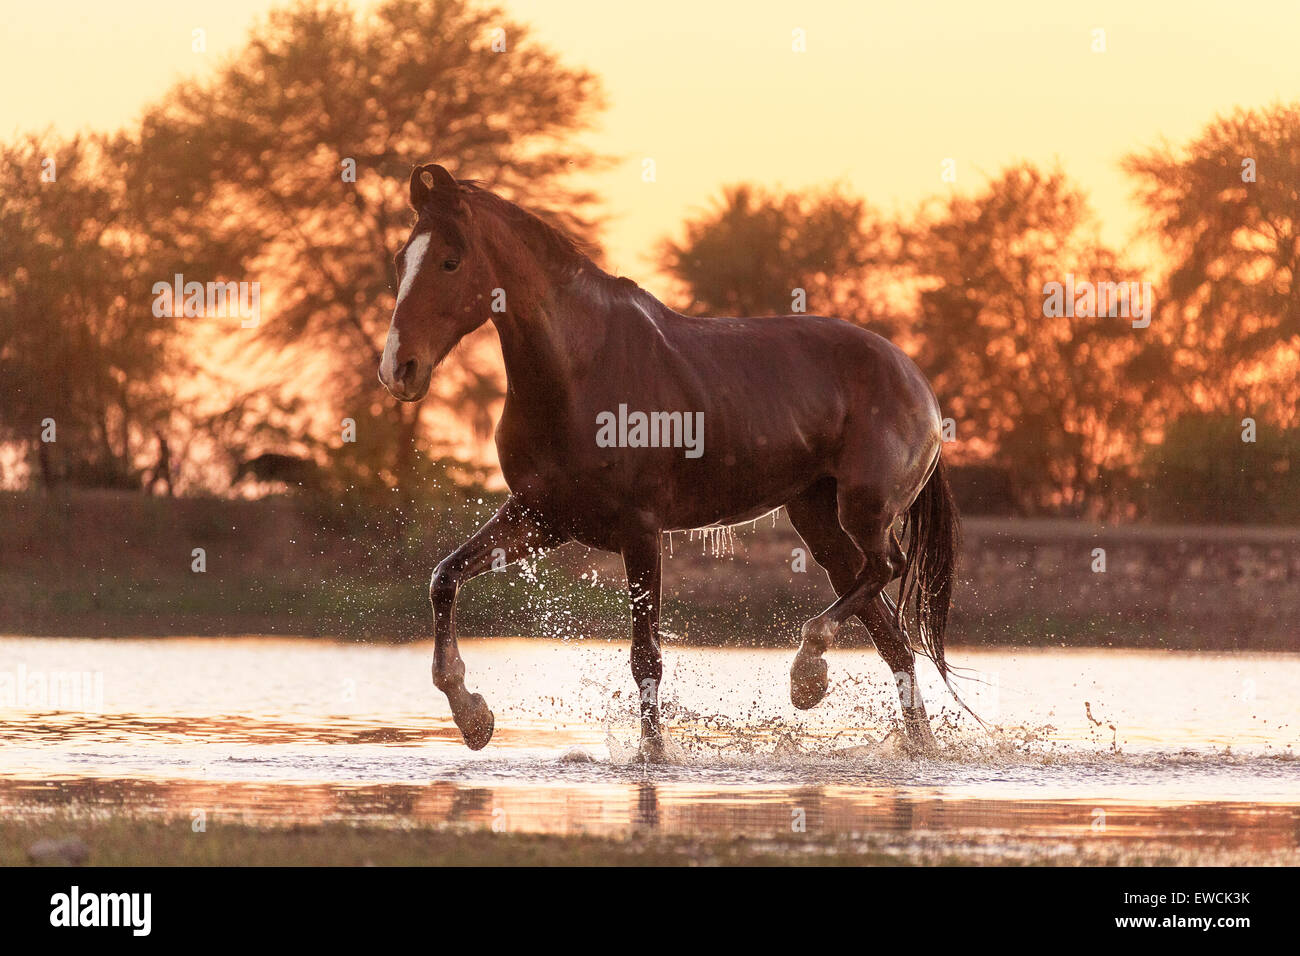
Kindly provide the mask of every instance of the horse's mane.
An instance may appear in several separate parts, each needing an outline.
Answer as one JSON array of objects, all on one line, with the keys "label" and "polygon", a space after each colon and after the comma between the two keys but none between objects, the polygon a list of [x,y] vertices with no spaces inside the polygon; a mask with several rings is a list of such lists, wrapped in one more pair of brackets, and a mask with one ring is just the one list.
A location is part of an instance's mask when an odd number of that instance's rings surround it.
[{"label": "horse's mane", "polygon": [[[586,295],[593,295],[604,304],[621,301],[633,305],[653,321],[655,315],[672,311],[630,278],[613,276],[596,264],[592,257],[592,248],[544,218],[489,190],[480,180],[462,180],[456,201],[489,213],[476,219],[480,226],[492,229],[503,226],[526,247],[546,274],[558,285],[573,285]],[[441,204],[432,200],[421,214],[428,217],[453,244],[464,250],[466,239],[456,216],[455,204]]]},{"label": "horse's mane", "polygon": [[590,248],[540,216],[489,190],[478,180],[460,180],[466,199],[471,205],[484,207],[510,226],[515,234],[533,253],[546,270],[560,277],[568,277],[587,269],[601,271],[590,256]]}]

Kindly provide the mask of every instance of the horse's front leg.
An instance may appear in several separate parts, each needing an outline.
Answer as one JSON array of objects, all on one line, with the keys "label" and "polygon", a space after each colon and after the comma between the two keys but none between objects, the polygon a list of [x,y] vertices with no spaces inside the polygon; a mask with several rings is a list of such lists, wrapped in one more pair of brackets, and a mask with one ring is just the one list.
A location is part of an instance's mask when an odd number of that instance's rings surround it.
[{"label": "horse's front leg", "polygon": [[661,594],[661,548],[660,533],[655,531],[624,547],[623,554],[631,602],[632,628],[631,667],[639,697],[642,754],[646,759],[657,762],[663,759],[664,749],[658,699],[662,673],[662,662],[659,638],[659,618]]},{"label": "horse's front leg", "polygon": [[510,497],[486,524],[467,541],[439,563],[431,578],[430,595],[434,615],[435,647],[432,683],[447,696],[455,722],[470,750],[479,750],[486,746],[494,732],[494,716],[481,695],[469,692],[465,686],[465,667],[459,652],[454,631],[454,604],[460,584],[493,567],[500,567],[560,543],[562,537],[546,528],[517,497]]}]

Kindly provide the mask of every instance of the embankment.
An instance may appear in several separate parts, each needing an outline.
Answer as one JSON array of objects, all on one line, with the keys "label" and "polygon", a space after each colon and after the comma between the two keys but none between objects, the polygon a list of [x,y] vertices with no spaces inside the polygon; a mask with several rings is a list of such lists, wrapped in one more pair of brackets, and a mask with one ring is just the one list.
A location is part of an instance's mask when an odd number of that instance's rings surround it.
[{"label": "embankment", "polygon": [[[342,513],[339,507],[282,497],[251,501],[152,498],[130,493],[84,492],[58,495],[0,494],[0,633],[93,636],[276,633],[403,641],[428,635],[427,580],[433,565],[493,509],[492,502],[458,504],[414,515]],[[1300,528],[1141,526],[1104,528],[1071,521],[973,518],[966,521],[951,640],[956,643],[1214,648],[1300,649]],[[828,584],[783,517],[740,528],[720,555],[709,541],[676,533],[665,561],[664,624],[672,638],[701,643],[782,644],[795,642],[800,623],[832,598]],[[514,569],[481,577],[463,589],[457,624],[466,634],[543,634],[621,638],[627,615],[618,560],[572,546],[525,575]],[[858,630],[843,639],[862,640]]]}]

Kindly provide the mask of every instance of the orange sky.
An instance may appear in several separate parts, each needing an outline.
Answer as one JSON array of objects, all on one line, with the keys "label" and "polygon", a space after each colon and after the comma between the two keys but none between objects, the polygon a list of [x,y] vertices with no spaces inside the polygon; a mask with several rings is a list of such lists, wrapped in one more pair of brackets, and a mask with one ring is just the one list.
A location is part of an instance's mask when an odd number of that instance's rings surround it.
[{"label": "orange sky", "polygon": [[[743,180],[793,188],[837,180],[888,212],[906,211],[923,197],[952,188],[939,179],[942,159],[955,159],[959,189],[968,189],[1015,158],[1060,164],[1092,194],[1110,242],[1126,246],[1137,217],[1116,160],[1157,139],[1186,140],[1220,110],[1300,97],[1300,2],[1285,0],[1227,4],[1181,0],[1096,0],[1087,3],[1005,0],[989,5],[953,0],[893,4],[770,0],[717,4],[678,0],[632,5],[599,0],[507,0],[503,6],[573,64],[583,65],[603,76],[610,104],[590,142],[623,162],[596,179],[610,219],[605,235],[611,267],[663,293],[667,283],[653,275],[648,250],[692,212],[706,206],[724,183]],[[6,3],[0,15],[0,136],[31,128],[114,128],[131,120],[176,78],[205,70],[215,59],[238,48],[270,0],[57,0],[39,3]],[[207,29],[207,56],[190,52],[190,30]],[[657,183],[643,183],[640,166],[646,156],[657,161]],[[807,53],[791,51],[793,29],[806,30]],[[1091,52],[1094,28],[1106,30],[1106,53]]]}]

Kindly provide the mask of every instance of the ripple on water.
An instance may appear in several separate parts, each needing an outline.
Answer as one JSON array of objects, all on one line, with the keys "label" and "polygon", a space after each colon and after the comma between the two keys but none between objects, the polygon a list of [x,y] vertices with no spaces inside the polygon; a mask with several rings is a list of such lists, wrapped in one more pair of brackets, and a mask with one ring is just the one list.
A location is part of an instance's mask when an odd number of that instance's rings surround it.
[{"label": "ripple on water", "polygon": [[1165,839],[1174,831],[1208,846],[1219,840],[1282,855],[1295,850],[1300,783],[1295,743],[1300,691],[1300,656],[1096,652],[959,651],[993,686],[974,703],[996,728],[987,734],[943,698],[936,678],[922,678],[940,750],[919,760],[898,747],[893,685],[872,654],[842,650],[830,655],[833,683],[827,702],[812,712],[793,712],[786,695],[790,652],[669,648],[664,704],[671,740],[666,765],[646,766],[638,757],[636,699],[628,678],[626,645],[523,641],[465,642],[472,688],[485,694],[497,713],[497,736],[482,753],[465,750],[441,700],[428,686],[428,647],[375,647],[299,641],[54,641],[0,640],[0,667],[103,669],[106,698],[102,713],[0,708],[0,810],[35,814],[73,805],[187,814],[194,807],[261,819],[364,819],[396,824],[491,825],[498,810],[515,829],[559,832],[788,833],[794,813],[822,832],[900,834],[927,853],[976,833],[1010,831],[1068,838]]}]

